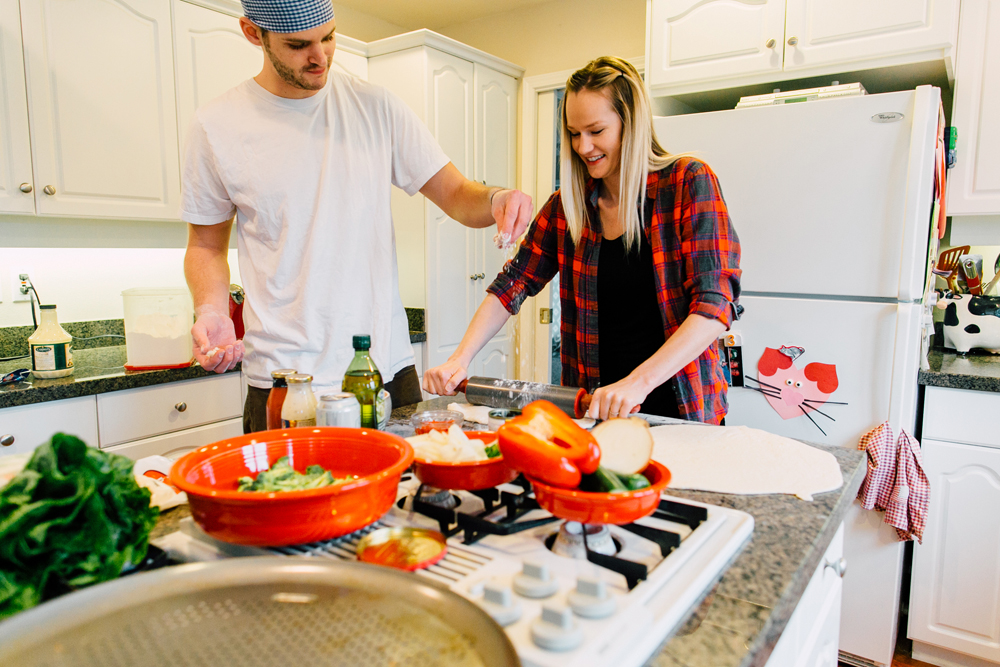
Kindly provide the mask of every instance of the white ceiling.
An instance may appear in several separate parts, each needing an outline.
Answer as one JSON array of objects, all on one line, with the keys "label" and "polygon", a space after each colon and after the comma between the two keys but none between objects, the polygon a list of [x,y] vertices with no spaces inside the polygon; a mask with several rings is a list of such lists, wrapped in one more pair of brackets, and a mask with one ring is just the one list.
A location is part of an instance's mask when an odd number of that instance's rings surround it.
[{"label": "white ceiling", "polygon": [[368,0],[337,0],[336,4],[358,11],[363,12],[403,28],[407,31],[424,28],[435,30],[451,25],[506,12],[529,6],[543,4],[551,0]]}]

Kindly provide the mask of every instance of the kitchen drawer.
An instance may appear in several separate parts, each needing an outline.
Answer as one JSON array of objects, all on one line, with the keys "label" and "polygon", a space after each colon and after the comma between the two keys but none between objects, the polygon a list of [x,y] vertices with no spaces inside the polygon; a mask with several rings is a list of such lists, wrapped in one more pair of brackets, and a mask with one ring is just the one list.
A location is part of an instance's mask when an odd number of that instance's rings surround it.
[{"label": "kitchen drawer", "polygon": [[89,445],[97,447],[98,443],[98,423],[95,397],[89,396],[22,406],[11,407],[0,410],[0,437],[13,436],[13,443],[8,446],[0,446],[0,455],[31,452],[39,445],[50,439],[55,432],[62,432],[76,436]]},{"label": "kitchen drawer", "polygon": [[140,440],[110,447],[106,451],[113,452],[136,460],[149,456],[159,455],[174,460],[199,447],[218,441],[243,435],[242,417],[224,421]]},{"label": "kitchen drawer", "polygon": [[230,373],[216,376],[97,395],[97,413],[100,432],[100,444],[102,448],[238,417],[242,415],[240,373]]},{"label": "kitchen drawer", "polygon": [[923,427],[922,438],[996,447],[1000,447],[1000,433],[993,424],[992,417],[1000,413],[1000,394],[987,392],[927,386],[925,393]]}]

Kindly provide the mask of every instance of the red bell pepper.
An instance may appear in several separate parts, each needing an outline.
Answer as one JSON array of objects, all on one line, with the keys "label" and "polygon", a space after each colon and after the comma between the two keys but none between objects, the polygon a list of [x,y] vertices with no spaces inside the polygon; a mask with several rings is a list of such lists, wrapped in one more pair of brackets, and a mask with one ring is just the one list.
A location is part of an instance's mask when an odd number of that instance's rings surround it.
[{"label": "red bell pepper", "polygon": [[567,414],[550,402],[538,399],[524,407],[520,416],[508,421],[498,429],[498,445],[507,465],[541,481],[561,488],[576,488],[580,483],[582,474],[591,474],[597,470],[600,460],[600,449],[595,438],[587,431],[576,424]]}]

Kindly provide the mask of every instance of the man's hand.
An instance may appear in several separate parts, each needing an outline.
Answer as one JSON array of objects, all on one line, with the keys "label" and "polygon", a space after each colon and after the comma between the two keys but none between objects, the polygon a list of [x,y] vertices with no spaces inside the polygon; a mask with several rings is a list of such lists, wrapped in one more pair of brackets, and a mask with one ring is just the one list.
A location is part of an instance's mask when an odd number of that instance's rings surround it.
[{"label": "man's hand", "polygon": [[642,381],[630,375],[617,382],[607,386],[598,388],[594,393],[588,414],[592,418],[604,420],[615,417],[626,417],[640,408],[642,402],[648,395],[649,391]]},{"label": "man's hand", "polygon": [[197,318],[192,328],[193,352],[196,361],[206,370],[222,373],[232,369],[244,358],[244,342],[236,340],[233,321],[228,314],[211,305],[203,305],[196,309]]},{"label": "man's hand", "polygon": [[467,376],[467,368],[458,361],[450,359],[443,364],[427,370],[423,376],[423,389],[435,395],[455,395],[455,389]]},{"label": "man's hand", "polygon": [[494,193],[491,200],[491,212],[497,224],[497,228],[500,238],[504,240],[505,244],[515,242],[526,230],[533,212],[531,197],[523,192],[516,190],[503,189]]}]

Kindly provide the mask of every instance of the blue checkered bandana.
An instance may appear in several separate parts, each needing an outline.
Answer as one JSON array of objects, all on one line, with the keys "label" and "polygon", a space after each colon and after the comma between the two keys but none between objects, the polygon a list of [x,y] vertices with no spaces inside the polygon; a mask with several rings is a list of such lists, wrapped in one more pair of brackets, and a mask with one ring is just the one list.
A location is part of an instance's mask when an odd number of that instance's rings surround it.
[{"label": "blue checkered bandana", "polygon": [[246,17],[259,27],[275,33],[293,33],[308,30],[333,20],[334,10],[330,0],[240,0]]}]

